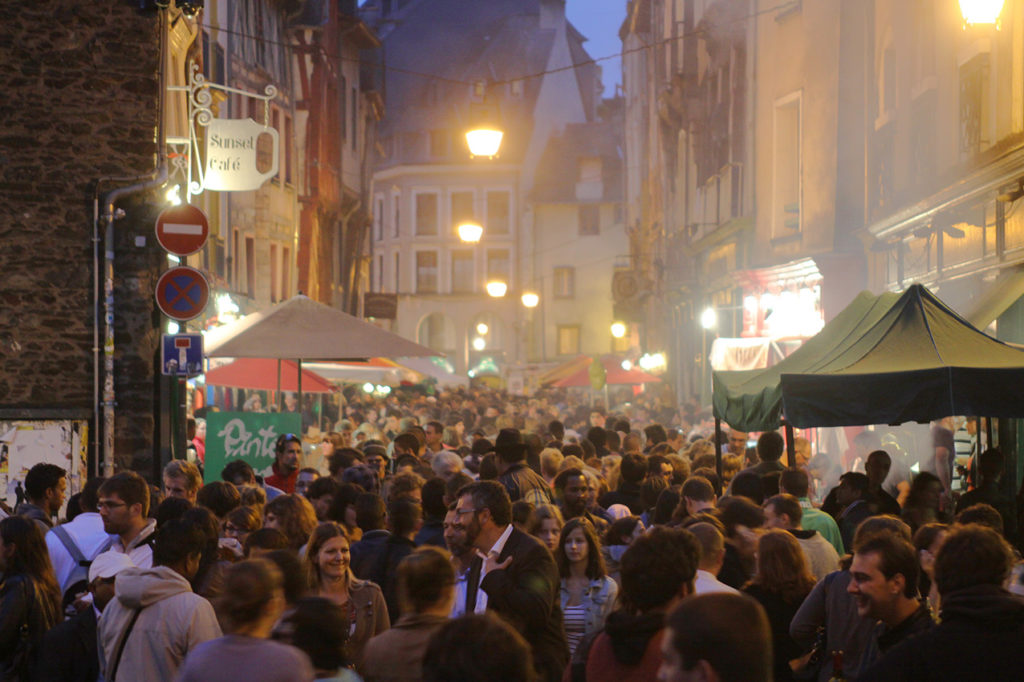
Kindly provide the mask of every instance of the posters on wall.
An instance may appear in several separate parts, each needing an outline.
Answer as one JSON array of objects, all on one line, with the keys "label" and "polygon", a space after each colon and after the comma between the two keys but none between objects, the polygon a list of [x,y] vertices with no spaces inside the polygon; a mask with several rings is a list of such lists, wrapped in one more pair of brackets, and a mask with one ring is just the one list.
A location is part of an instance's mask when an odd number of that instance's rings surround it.
[{"label": "posters on wall", "polygon": [[87,422],[83,420],[0,420],[0,492],[6,503],[12,507],[16,504],[16,491],[19,486],[23,487],[26,473],[36,464],[45,462],[59,466],[68,472],[67,498],[81,489],[87,476]]},{"label": "posters on wall", "polygon": [[205,482],[220,480],[221,471],[227,463],[235,459],[241,459],[249,463],[258,475],[265,476],[270,475],[275,456],[275,443],[280,435],[288,433],[301,434],[301,416],[297,413],[215,412],[207,414],[207,428],[204,477]]}]

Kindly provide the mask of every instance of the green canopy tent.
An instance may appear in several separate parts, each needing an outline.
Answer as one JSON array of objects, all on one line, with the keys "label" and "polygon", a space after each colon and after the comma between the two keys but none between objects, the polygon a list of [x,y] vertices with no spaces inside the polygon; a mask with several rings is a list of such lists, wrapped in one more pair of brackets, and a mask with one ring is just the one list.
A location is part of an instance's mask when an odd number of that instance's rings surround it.
[{"label": "green canopy tent", "polygon": [[865,291],[860,294],[817,334],[783,360],[771,367],[754,370],[713,372],[713,415],[736,429],[746,431],[765,431],[778,429],[782,419],[782,389],[780,377],[784,373],[799,373],[811,371],[856,342],[866,330],[876,323],[899,298],[897,294],[887,293],[877,296]]},{"label": "green canopy tent", "polygon": [[952,415],[981,415],[995,417],[1024,417],[1024,353],[976,329],[921,285],[914,284],[860,337],[813,367],[796,371],[784,368],[781,374],[783,411],[788,422],[800,428],[924,422]]}]

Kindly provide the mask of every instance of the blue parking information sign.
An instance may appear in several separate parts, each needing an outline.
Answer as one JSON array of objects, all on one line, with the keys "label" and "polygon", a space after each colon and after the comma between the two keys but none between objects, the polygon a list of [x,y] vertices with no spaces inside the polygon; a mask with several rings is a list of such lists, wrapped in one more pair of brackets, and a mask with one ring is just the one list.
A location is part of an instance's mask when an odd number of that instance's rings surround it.
[{"label": "blue parking information sign", "polygon": [[202,374],[203,340],[202,334],[163,334],[162,339],[161,368],[164,375],[177,376],[189,376]]}]

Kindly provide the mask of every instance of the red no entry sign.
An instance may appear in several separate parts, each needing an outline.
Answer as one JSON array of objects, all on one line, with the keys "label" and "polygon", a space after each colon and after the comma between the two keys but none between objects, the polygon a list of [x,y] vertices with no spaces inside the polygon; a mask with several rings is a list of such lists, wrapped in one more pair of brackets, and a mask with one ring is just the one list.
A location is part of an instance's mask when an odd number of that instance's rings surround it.
[{"label": "red no entry sign", "polygon": [[159,279],[156,288],[156,302],[161,311],[167,316],[178,321],[187,321],[200,315],[206,306],[209,298],[209,285],[203,274],[194,268],[183,266],[168,269]]},{"label": "red no entry sign", "polygon": [[209,234],[209,226],[207,217],[203,211],[197,207],[186,204],[170,207],[161,212],[156,223],[156,236],[159,243],[167,252],[180,256],[187,256],[195,253],[202,249],[206,242]]}]

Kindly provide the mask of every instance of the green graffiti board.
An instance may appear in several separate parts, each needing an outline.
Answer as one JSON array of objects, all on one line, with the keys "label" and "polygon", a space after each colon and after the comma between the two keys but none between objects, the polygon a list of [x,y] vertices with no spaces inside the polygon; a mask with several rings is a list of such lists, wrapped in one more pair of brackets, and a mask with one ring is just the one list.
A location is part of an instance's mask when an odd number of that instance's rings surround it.
[{"label": "green graffiti board", "polygon": [[270,475],[275,456],[275,444],[278,437],[285,433],[300,434],[301,418],[298,413],[216,412],[207,414],[207,429],[204,477],[207,482],[220,479],[220,474],[228,462],[237,459],[242,459],[250,464],[259,476]]}]

